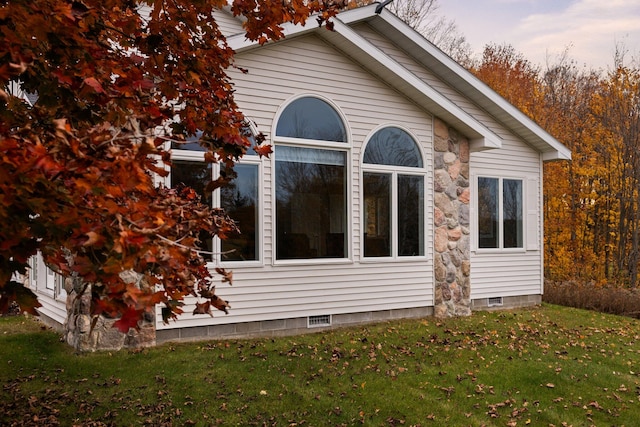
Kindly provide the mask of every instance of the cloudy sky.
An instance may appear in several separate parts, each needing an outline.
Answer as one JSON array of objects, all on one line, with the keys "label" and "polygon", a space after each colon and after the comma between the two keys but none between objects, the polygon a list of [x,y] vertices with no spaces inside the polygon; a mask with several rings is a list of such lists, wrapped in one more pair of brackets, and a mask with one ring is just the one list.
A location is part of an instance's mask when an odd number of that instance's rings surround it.
[{"label": "cloudy sky", "polygon": [[624,57],[627,63],[633,57],[640,59],[640,0],[439,0],[439,14],[455,21],[461,33],[465,35],[475,53],[479,54],[487,43],[511,44],[531,62],[543,67],[548,63],[554,63],[558,56],[568,47],[569,57],[575,60],[579,66],[585,65],[589,68],[606,70],[612,67],[616,43],[624,45],[629,53]]}]

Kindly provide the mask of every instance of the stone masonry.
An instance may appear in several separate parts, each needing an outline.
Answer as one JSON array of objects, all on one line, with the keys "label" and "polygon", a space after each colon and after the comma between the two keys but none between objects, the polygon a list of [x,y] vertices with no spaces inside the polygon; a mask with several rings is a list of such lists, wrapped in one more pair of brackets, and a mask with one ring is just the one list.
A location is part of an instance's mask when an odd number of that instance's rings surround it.
[{"label": "stone masonry", "polygon": [[67,316],[64,326],[64,340],[78,351],[115,350],[155,346],[156,342],[156,331],[152,316],[139,324],[139,330],[131,329],[125,334],[112,326],[117,319],[111,319],[104,316],[91,316],[91,284],[87,284],[76,278],[69,277],[65,279],[65,289],[67,293]]},{"label": "stone masonry", "polygon": [[439,317],[465,316],[471,314],[470,289],[470,219],[469,152],[469,142],[440,120],[434,119],[434,187],[435,191],[434,210],[434,259],[435,281],[434,316]]}]

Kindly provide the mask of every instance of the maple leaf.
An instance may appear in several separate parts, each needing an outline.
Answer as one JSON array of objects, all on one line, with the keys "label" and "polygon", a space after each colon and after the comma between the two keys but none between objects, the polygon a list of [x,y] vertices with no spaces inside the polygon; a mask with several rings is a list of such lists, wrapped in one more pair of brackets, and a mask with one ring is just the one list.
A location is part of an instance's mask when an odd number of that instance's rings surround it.
[{"label": "maple leaf", "polygon": [[222,300],[221,298],[216,295],[215,295],[210,299],[213,306],[217,309],[226,313],[224,314],[229,314],[228,312],[228,308],[231,308],[229,304],[229,301]]},{"label": "maple leaf", "polygon": [[138,329],[138,323],[142,318],[143,310],[136,309],[133,307],[128,307],[124,311],[119,319],[115,322],[113,326],[123,333],[127,333],[131,329]]},{"label": "maple leaf", "polygon": [[84,84],[85,84],[90,87],[93,88],[94,91],[98,93],[104,93],[104,90],[101,83],[95,78],[93,77],[89,77],[84,79]]},{"label": "maple leaf", "polygon": [[211,302],[207,301],[203,303],[196,303],[195,309],[194,310],[192,314],[196,315],[197,314],[208,314],[212,317],[214,316],[211,312]]}]

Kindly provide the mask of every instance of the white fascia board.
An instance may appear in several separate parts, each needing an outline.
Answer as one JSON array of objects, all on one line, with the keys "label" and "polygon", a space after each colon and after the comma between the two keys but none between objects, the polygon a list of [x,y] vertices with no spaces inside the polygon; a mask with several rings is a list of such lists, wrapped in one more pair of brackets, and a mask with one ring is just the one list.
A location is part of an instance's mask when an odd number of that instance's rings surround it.
[{"label": "white fascia board", "polygon": [[[549,134],[536,123],[467,70],[414,30],[392,13],[384,8],[379,16],[401,34],[419,47],[457,77],[486,99],[500,108],[512,117],[536,137],[542,141],[548,146],[549,150],[542,150],[543,160],[571,160],[571,153],[569,149]],[[462,91],[468,94],[467,90]]]},{"label": "white fascia board", "polygon": [[[411,89],[416,91],[457,119],[465,129],[457,129],[462,132],[470,132],[469,138],[473,148],[478,150],[498,148],[502,147],[502,139],[446,97],[434,89],[398,63],[353,30],[340,19],[334,19],[334,31],[341,36],[347,44],[341,43],[341,48],[349,48],[344,52],[355,57],[364,55],[370,60],[390,71],[395,78],[399,79]],[[361,61],[362,65],[367,66],[367,62]],[[323,34],[326,38],[329,34]],[[412,94],[407,94],[410,98]]]}]

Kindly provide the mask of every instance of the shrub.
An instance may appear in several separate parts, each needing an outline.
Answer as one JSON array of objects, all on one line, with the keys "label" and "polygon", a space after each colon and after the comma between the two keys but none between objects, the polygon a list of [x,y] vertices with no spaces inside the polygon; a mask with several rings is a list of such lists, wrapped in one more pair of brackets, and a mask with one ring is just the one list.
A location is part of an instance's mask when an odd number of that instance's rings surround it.
[{"label": "shrub", "polygon": [[608,285],[602,286],[596,285],[592,283],[582,283],[574,281],[566,281],[560,282],[550,281],[546,281],[544,290],[543,301],[548,303],[560,305],[637,318],[640,318],[640,292],[636,289],[630,289]]}]

